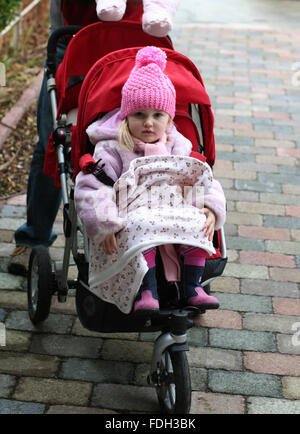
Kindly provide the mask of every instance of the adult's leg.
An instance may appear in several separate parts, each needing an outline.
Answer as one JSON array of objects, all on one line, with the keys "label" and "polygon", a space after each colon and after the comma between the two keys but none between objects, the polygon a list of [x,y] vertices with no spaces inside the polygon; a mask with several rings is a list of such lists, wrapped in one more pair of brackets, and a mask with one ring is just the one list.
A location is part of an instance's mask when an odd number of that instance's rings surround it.
[{"label": "adult's leg", "polygon": [[[53,179],[43,174],[43,167],[48,140],[52,130],[52,120],[50,100],[47,90],[47,80],[45,74],[43,81],[39,97],[37,113],[37,119],[38,141],[36,144],[31,163],[27,191],[27,221],[15,231],[15,240],[17,246],[22,246],[33,247],[40,244],[50,246],[55,240],[57,236],[52,229],[61,201],[61,191],[54,186]],[[57,62],[60,63],[63,57],[66,46],[60,43],[57,48]]]}]

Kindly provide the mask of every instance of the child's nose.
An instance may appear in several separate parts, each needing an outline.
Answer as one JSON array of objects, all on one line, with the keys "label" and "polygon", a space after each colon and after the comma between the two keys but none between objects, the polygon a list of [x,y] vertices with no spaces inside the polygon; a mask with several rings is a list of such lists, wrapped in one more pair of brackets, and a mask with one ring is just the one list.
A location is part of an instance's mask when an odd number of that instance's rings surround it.
[{"label": "child's nose", "polygon": [[147,126],[152,126],[153,123],[151,118],[149,117],[145,119],[144,125]]}]

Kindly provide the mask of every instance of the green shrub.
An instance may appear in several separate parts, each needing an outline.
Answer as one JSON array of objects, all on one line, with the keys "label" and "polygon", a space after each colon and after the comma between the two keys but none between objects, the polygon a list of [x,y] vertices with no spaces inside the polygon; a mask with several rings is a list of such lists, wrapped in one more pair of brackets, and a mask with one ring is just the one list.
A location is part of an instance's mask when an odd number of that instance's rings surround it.
[{"label": "green shrub", "polygon": [[21,0],[0,0],[0,31],[3,30],[16,15],[18,9],[17,9],[21,2]]}]

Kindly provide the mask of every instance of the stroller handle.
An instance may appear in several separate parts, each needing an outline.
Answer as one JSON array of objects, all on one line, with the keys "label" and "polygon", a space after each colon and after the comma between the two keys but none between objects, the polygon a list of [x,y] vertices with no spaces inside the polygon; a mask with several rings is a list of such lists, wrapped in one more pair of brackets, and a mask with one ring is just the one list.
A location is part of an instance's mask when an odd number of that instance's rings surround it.
[{"label": "stroller handle", "polygon": [[65,26],[57,29],[50,35],[47,46],[47,51],[46,70],[48,78],[55,75],[56,71],[56,50],[58,41],[61,37],[68,36],[72,36],[76,34],[80,30],[84,27],[73,24],[72,26]]}]

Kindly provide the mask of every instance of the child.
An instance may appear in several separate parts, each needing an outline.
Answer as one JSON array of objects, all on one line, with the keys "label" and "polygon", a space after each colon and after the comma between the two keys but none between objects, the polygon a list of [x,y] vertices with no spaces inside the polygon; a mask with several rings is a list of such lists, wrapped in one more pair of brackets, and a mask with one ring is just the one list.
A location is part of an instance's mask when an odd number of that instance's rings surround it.
[{"label": "child", "polygon": [[[155,262],[156,246],[159,246],[167,281],[181,281],[186,304],[208,309],[216,308],[220,305],[215,297],[207,295],[199,283],[204,269],[206,252],[214,253],[212,242],[214,229],[223,226],[225,219],[225,198],[220,184],[212,178],[211,170],[207,164],[189,157],[192,149],[191,143],[177,131],[172,121],[175,115],[176,92],[173,84],[164,72],[166,61],[166,54],[157,47],[145,47],[137,53],[135,66],[122,90],[121,107],[90,125],[87,131],[90,140],[95,146],[94,159],[105,163],[105,172],[115,183],[113,187],[104,185],[92,174],[79,173],[76,179],[75,200],[77,211],[85,226],[90,240],[90,264],[89,289],[103,299],[115,304],[125,313],[129,313],[133,308],[135,312],[157,312],[159,307],[155,274]],[[183,199],[183,206],[160,202],[149,209],[149,196],[142,193],[149,187],[159,187],[172,193],[179,187],[189,186],[195,191],[200,185],[204,190],[204,208],[200,209]],[[126,201],[122,200],[124,181],[126,186]]]}]

